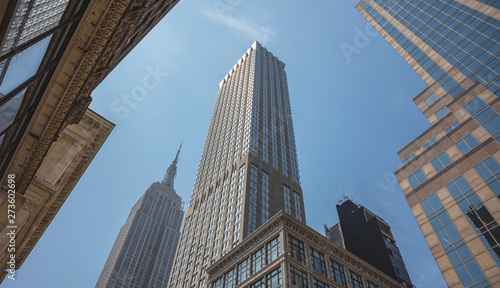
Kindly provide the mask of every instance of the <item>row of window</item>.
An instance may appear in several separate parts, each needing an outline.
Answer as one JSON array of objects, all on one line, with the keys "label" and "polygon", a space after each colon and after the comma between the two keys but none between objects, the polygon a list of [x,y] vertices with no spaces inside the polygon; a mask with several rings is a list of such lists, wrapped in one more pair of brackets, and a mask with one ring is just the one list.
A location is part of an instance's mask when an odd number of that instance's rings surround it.
[{"label": "row of window", "polygon": [[[451,125],[447,128],[445,129],[446,133],[449,133],[454,129],[460,125],[460,121],[457,121]],[[401,162],[403,166],[412,160],[416,157],[415,152]],[[432,139],[423,146],[424,150],[428,148],[432,145],[437,142],[437,138],[436,137]],[[464,152],[461,153],[465,154]]]},{"label": "row of window", "polygon": [[[304,243],[290,235],[289,236],[289,255],[300,262],[306,264]],[[325,256],[321,253],[310,247],[311,267],[317,272],[328,277]],[[333,260],[329,259],[331,278],[337,283],[345,287],[347,287],[344,267],[340,264]],[[307,287],[307,278],[305,273],[292,267],[291,271],[292,283],[300,286],[298,287]],[[364,288],[361,276],[349,270],[349,273],[352,287],[357,288]],[[327,287],[329,286],[315,279],[314,278],[314,287]],[[367,280],[368,288],[376,288],[377,286]]]},{"label": "row of window", "polygon": [[[456,143],[457,148],[461,151],[464,155],[480,144],[471,134],[469,134],[463,138],[463,139]],[[442,171],[445,167],[449,166],[452,162],[448,155],[444,152],[432,160],[431,163],[437,172]],[[412,188],[415,188],[427,180],[426,176],[424,174],[421,169],[417,171],[408,178],[408,179]],[[435,139],[434,138],[431,142]]]},{"label": "row of window", "polygon": [[[231,288],[238,284],[242,283],[252,275],[258,272],[267,264],[271,263],[279,257],[280,253],[280,238],[277,236],[258,250],[250,255],[250,256],[239,263],[232,269],[213,283],[212,287],[217,288],[222,287],[227,288]],[[267,276],[270,276],[270,283],[277,283],[278,274],[272,272]],[[250,286],[253,287],[267,287],[265,286]],[[276,287],[274,286],[266,286],[269,287]],[[265,285],[264,281],[262,285]]]},{"label": "row of window", "polygon": [[489,285],[482,271],[468,249],[452,221],[442,205],[436,194],[432,194],[431,196],[423,200],[421,204],[428,218],[452,264],[462,283],[466,287],[485,287]]}]

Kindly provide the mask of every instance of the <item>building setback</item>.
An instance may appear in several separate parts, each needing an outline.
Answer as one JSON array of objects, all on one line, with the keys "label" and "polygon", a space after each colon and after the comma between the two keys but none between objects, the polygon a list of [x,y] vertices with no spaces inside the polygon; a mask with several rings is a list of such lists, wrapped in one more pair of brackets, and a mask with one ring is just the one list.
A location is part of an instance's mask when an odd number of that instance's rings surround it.
[{"label": "building setback", "polygon": [[363,206],[359,206],[348,199],[336,206],[339,218],[340,230],[336,225],[326,231],[330,240],[337,242],[339,237],[347,250],[351,252],[372,265],[389,276],[408,287],[413,287],[400,252],[395,240],[392,234],[390,226],[382,219]]},{"label": "building setback", "polygon": [[300,181],[286,74],[284,69],[286,65],[259,43],[255,42],[221,82],[210,123],[181,237],[169,287],[206,287],[206,268],[229,251],[279,211],[283,210],[305,223],[305,215]]},{"label": "building setback", "polygon": [[408,0],[399,1],[387,0],[360,1],[356,8],[377,30],[419,75],[429,86],[413,100],[432,126],[411,142],[398,153],[404,165],[394,173],[431,251],[449,287],[495,287],[500,285],[500,175],[500,115],[500,57],[500,2],[484,0],[442,0],[438,1]]},{"label": "building setback", "polygon": [[309,287],[322,288],[327,287],[374,288],[383,287],[392,288],[405,286],[382,272],[357,256],[334,243],[295,218],[281,211],[260,227],[240,244],[208,268],[209,287],[218,288],[236,287],[265,288],[285,287],[298,288],[305,288]]},{"label": "building setback", "polygon": [[174,182],[180,148],[174,160],[168,169],[162,182],[154,182],[133,207],[125,223],[119,233],[97,282],[96,288],[127,287],[149,287],[166,287],[168,282],[180,233],[181,224],[184,213],[182,209],[182,200],[176,193],[174,189]]}]

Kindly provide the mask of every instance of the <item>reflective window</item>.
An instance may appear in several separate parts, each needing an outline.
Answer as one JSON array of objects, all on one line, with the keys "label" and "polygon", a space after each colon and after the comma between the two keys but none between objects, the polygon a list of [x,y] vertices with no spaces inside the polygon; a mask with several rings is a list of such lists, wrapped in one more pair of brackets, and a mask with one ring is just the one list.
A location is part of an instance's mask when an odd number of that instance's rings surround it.
[{"label": "reflective window", "polygon": [[461,124],[460,121],[456,121],[456,122],[447,128],[445,129],[446,133],[448,133],[452,131],[454,129]]},{"label": "reflective window", "polygon": [[267,287],[265,288],[274,288],[281,284],[281,268],[279,268],[266,275],[267,283]]},{"label": "reflective window", "polygon": [[250,285],[250,288],[265,288],[265,283],[263,278],[260,279],[256,282]]},{"label": "reflective window", "polygon": [[238,282],[236,283],[242,283],[250,276],[250,272],[249,257],[238,264]]},{"label": "reflective window", "polygon": [[471,115],[478,122],[498,141],[500,141],[500,115],[497,113],[482,100],[478,97],[471,101],[466,105],[464,107]]},{"label": "reflective window", "polygon": [[437,142],[437,138],[434,138],[431,140],[423,146],[424,150],[428,148],[433,144]]},{"label": "reflective window", "polygon": [[252,272],[253,274],[259,271],[265,264],[265,251],[263,246],[262,248],[253,254],[252,255]]},{"label": "reflective window", "polygon": [[344,267],[336,262],[332,260],[330,260],[330,263],[332,275],[334,279],[334,281],[343,286],[346,286],[346,282],[344,270]]},{"label": "reflective window", "polygon": [[328,288],[328,285],[316,279],[313,279],[313,287],[316,288]]},{"label": "reflective window", "polygon": [[268,263],[269,263],[277,259],[280,254],[280,240],[279,236],[275,238],[270,242],[266,244],[267,248],[267,259]]},{"label": "reflective window", "polygon": [[461,151],[461,153],[465,155],[467,153],[478,145],[479,143],[470,133],[456,144],[457,148]]},{"label": "reflective window", "polygon": [[51,38],[51,36],[48,36],[34,45],[14,56],[11,60],[4,77],[0,85],[0,93],[5,95],[34,75],[37,71],[44,56]]},{"label": "reflective window", "polygon": [[416,173],[412,174],[408,179],[413,189],[417,187],[421,184],[427,180],[427,179],[420,168]]},{"label": "reflective window", "polygon": [[433,160],[431,162],[437,172],[439,172],[452,163],[450,159],[446,153],[444,152]]},{"label": "reflective window", "polygon": [[447,106],[445,106],[443,107],[434,114],[436,115],[438,119],[442,119],[445,116],[451,112]]},{"label": "reflective window", "polygon": [[307,274],[297,269],[296,269],[292,266],[290,266],[290,277],[291,283],[299,287],[297,288],[307,288],[308,286],[307,278]]},{"label": "reflective window", "polygon": [[13,122],[18,112],[25,95],[26,89],[24,89],[11,99],[0,107],[0,133],[3,133]]},{"label": "reflective window", "polygon": [[227,288],[231,288],[235,287],[236,282],[235,279],[236,268],[233,268],[233,269],[226,273],[225,276],[225,283],[224,287]]},{"label": "reflective window", "polygon": [[223,288],[223,277],[222,277],[218,279],[213,283],[212,287],[215,288]]},{"label": "reflective window", "polygon": [[363,288],[363,285],[361,276],[351,271],[350,270],[350,275],[352,287],[355,288]]},{"label": "reflective window", "polygon": [[305,263],[304,248],[304,246],[303,242],[289,235],[289,247],[291,255],[294,258],[300,262]]},{"label": "reflective window", "polygon": [[285,185],[283,186],[284,196],[285,212],[289,214],[291,214],[291,201],[290,188]]},{"label": "reflective window", "polygon": [[434,93],[433,93],[423,101],[428,105],[429,106],[430,106],[438,100],[440,98]]},{"label": "reflective window", "polygon": [[415,154],[413,152],[413,154],[409,156],[409,157],[402,161],[403,166],[404,165],[410,161],[415,158]]},{"label": "reflective window", "polygon": [[[467,247],[444,209],[436,194],[433,194],[429,197],[421,202],[422,206],[432,225],[444,249],[454,266],[456,271],[465,287],[470,287],[473,285],[480,283],[484,285],[478,287],[486,287],[488,283],[485,279],[483,272],[479,268],[476,263]],[[465,195],[469,194],[467,187],[464,184],[462,180],[455,182],[453,189],[458,189],[459,186],[464,188]],[[459,195],[461,192],[454,191],[451,195]],[[474,274],[475,278],[470,277]],[[468,267],[471,267],[470,271]]]},{"label": "reflective window", "polygon": [[475,167],[475,169],[478,173],[483,179],[494,193],[500,198],[500,166],[494,158],[490,157]]},{"label": "reflective window", "polygon": [[368,281],[367,282],[367,287],[370,288],[378,288],[378,286]]},{"label": "reflective window", "polygon": [[500,227],[486,207],[482,203],[465,179],[461,176],[447,185],[448,189],[455,199],[464,214],[466,215],[469,222],[476,232],[496,262],[500,267]]},{"label": "reflective window", "polygon": [[317,272],[322,274],[326,276],[326,268],[325,264],[324,255],[311,248],[311,262],[312,266]]}]

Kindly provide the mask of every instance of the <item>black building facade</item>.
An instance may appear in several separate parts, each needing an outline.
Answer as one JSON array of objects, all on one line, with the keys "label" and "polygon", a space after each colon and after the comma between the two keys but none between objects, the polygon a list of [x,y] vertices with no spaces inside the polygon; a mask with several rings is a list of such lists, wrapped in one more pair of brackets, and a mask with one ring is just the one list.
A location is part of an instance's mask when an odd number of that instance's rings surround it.
[{"label": "black building facade", "polygon": [[[347,200],[336,206],[339,218],[342,241],[346,249],[364,260],[398,281],[403,283],[408,287],[413,287],[399,250],[392,234],[390,226],[382,219],[367,209],[363,206],[359,206],[349,200]],[[327,237],[332,236],[327,233]]]}]

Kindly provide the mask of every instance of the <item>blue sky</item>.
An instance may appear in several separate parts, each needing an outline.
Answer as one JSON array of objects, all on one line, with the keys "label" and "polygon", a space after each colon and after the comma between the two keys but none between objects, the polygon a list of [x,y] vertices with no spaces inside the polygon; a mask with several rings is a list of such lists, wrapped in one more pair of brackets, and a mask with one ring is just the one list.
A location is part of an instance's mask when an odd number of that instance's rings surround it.
[{"label": "blue sky", "polygon": [[[413,283],[419,287],[447,287],[392,173],[401,166],[396,152],[430,126],[411,100],[427,86],[410,67],[368,23],[355,9],[356,1],[315,1],[314,5],[304,5],[304,1],[182,0],[93,92],[92,109],[114,123],[116,127],[17,274],[17,281],[5,279],[1,287],[94,287],[119,230],[133,205],[152,182],[161,180],[179,145],[183,141],[175,186],[177,192],[188,204],[219,83],[255,40],[259,41],[286,65],[307,221],[308,225],[323,234],[323,224],[334,225],[338,220],[335,205],[344,195],[365,206],[390,224]],[[354,52],[347,58],[341,47],[355,47]]]}]

